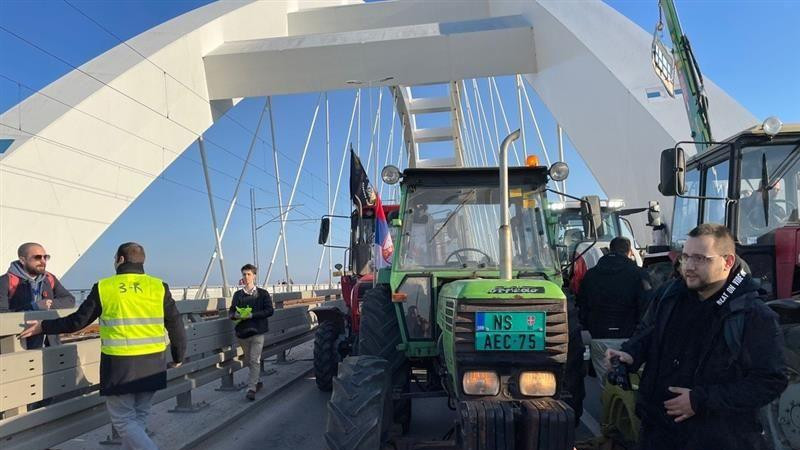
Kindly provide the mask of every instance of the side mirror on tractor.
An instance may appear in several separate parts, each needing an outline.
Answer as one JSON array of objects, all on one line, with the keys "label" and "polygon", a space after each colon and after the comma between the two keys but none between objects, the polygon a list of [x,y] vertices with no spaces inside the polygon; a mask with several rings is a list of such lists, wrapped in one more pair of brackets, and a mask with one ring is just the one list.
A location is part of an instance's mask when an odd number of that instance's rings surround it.
[{"label": "side mirror on tractor", "polygon": [[647,218],[647,226],[652,227],[662,227],[662,219],[661,214],[660,205],[658,201],[648,201]]},{"label": "side mirror on tractor", "polygon": [[601,212],[601,206],[599,196],[593,195],[589,196],[586,196],[581,199],[581,214],[583,221],[583,226],[584,236],[598,239],[605,234]]},{"label": "side mirror on tractor", "polygon": [[660,161],[660,182],[658,188],[661,194],[667,196],[683,195],[685,191],[685,155],[683,149],[679,147],[662,150]]},{"label": "side mirror on tractor", "polygon": [[318,239],[318,244],[322,245],[326,244],[329,236],[330,226],[330,217],[325,217],[321,219],[319,234]]}]

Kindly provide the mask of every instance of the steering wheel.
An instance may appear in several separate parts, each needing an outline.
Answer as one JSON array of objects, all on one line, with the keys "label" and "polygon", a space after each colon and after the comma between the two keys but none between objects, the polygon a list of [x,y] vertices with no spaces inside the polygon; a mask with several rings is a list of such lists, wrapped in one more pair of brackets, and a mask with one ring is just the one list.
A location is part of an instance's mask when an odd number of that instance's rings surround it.
[{"label": "steering wheel", "polygon": [[450,261],[451,257],[456,256],[459,264],[466,266],[466,261],[462,258],[461,253],[470,251],[478,253],[484,256],[483,260],[480,262],[484,262],[487,264],[491,264],[492,260],[490,255],[479,249],[475,248],[462,248],[454,251],[449,254],[445,259],[445,265]]},{"label": "steering wheel", "polygon": [[[762,223],[763,217],[763,208],[756,208],[752,209],[746,214],[745,219],[747,224],[754,232],[759,233],[766,232],[782,225],[788,221],[790,214],[797,207],[792,203],[783,199],[775,199],[770,201],[769,216],[770,221],[768,225]],[[782,204],[783,211],[781,213],[773,207]]]}]

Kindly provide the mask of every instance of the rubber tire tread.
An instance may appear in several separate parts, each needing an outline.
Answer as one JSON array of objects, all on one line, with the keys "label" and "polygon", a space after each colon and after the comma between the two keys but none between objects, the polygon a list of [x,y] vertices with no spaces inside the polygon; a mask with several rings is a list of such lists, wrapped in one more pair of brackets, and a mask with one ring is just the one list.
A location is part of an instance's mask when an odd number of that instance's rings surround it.
[{"label": "rubber tire tread", "polygon": [[402,342],[402,338],[389,286],[384,284],[380,284],[365,293],[362,301],[358,343],[359,355],[378,356],[388,361],[390,373],[394,374],[408,362],[404,353],[397,350],[396,346]]},{"label": "rubber tire tread", "polygon": [[[407,358],[404,352],[397,350],[397,345],[403,341],[394,305],[391,300],[391,290],[387,284],[378,284],[377,286],[365,292],[362,303],[358,342],[358,354],[378,356],[388,361],[393,386],[399,388],[405,392],[408,387],[409,370]],[[408,432],[411,419],[411,400],[399,400],[392,403],[394,411],[393,417],[395,422],[401,424],[404,434]]]},{"label": "rubber tire tread", "polygon": [[333,391],[328,404],[328,415],[324,437],[329,450],[380,450],[388,430],[384,422],[390,386],[387,375],[388,362],[380,357],[359,355],[345,358],[339,366],[339,374],[333,381]]},{"label": "rubber tire tread", "polygon": [[324,391],[331,391],[333,379],[336,377],[339,363],[339,357],[336,345],[340,332],[336,323],[332,321],[325,321],[319,324],[315,332],[313,355],[313,365],[316,384],[319,390]]}]

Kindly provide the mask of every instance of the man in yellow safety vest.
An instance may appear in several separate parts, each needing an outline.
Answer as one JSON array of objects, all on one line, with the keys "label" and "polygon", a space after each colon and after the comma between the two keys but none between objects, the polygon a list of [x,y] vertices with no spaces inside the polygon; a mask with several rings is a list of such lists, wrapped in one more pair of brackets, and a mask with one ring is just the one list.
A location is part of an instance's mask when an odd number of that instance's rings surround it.
[{"label": "man in yellow safety vest", "polygon": [[158,449],[146,433],[146,422],[154,392],[166,388],[166,331],[168,332],[173,366],[179,365],[184,358],[186,343],[184,326],[166,283],[144,273],[145,252],[141,245],[130,242],[120,245],[115,256],[116,275],[101,280],[93,286],[90,294],[76,312],[59,319],[28,322],[28,326],[20,335],[20,339],[40,334],[57,334],[75,332],[99,319],[101,345],[100,394],[106,397],[106,403],[112,423],[121,436],[124,449]]}]

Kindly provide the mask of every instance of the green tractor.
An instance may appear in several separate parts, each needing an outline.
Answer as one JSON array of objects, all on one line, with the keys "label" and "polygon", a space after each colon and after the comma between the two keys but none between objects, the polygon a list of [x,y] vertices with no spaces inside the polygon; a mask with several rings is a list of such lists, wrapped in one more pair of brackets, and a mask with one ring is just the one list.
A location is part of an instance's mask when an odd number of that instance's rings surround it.
[{"label": "green tractor", "polygon": [[364,294],[357,354],[341,362],[329,404],[325,440],[330,449],[383,449],[392,441],[393,448],[420,447],[419,443],[409,443],[401,436],[409,431],[412,398],[443,397],[459,417],[447,439],[424,444],[436,448],[484,449],[573,449],[576,409],[581,412],[582,386],[582,342],[564,294],[554,238],[547,226],[547,177],[556,181],[566,178],[568,169],[563,162],[551,166],[507,167],[506,147],[520,135],[518,130],[502,142],[499,168],[411,168],[401,173],[390,165],[381,174],[386,182],[400,182],[402,197],[399,217],[390,224],[398,229],[391,269],[380,269],[374,288]]}]

